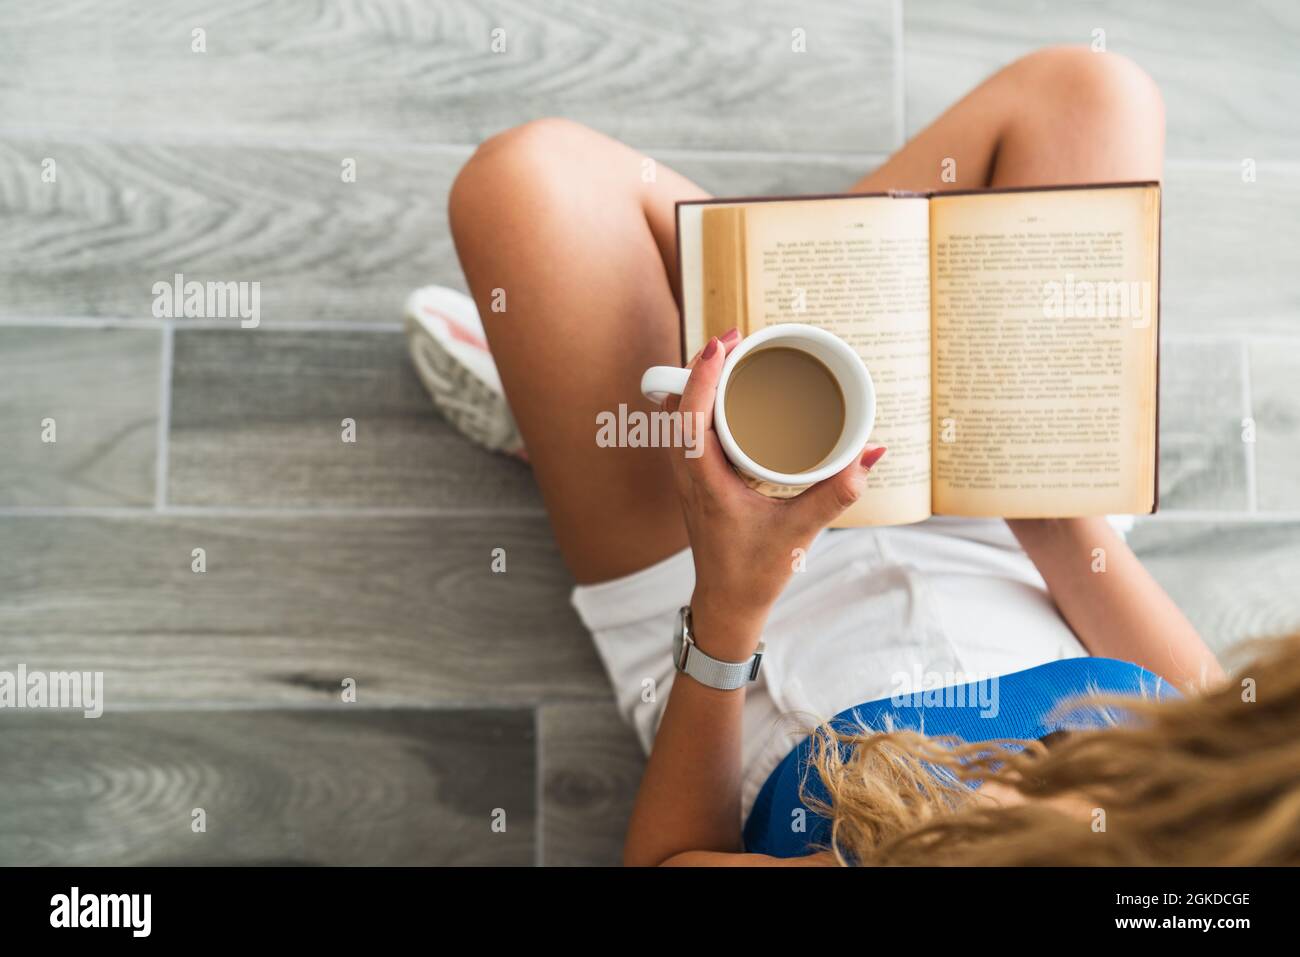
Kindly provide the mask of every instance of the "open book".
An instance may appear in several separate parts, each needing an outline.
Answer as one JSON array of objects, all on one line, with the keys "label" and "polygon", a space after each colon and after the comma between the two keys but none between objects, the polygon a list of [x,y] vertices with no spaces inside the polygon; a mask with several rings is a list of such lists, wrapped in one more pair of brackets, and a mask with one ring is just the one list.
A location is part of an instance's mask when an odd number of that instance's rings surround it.
[{"label": "open book", "polygon": [[746,335],[775,322],[803,322],[827,328],[857,348],[875,382],[878,412],[872,441],[889,446],[864,495],[836,524],[909,524],[933,515],[1039,517],[1153,512],[1156,508],[1160,188],[1156,182],[1071,187],[680,202],[677,207],[684,359],[735,325]]}]

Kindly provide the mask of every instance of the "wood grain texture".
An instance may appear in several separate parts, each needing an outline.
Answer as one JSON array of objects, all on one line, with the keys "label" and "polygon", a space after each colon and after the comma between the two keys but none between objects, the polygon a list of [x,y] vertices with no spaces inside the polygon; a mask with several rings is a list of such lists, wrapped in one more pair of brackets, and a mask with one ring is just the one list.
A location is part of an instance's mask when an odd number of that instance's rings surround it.
[{"label": "wood grain texture", "polygon": [[[705,148],[804,150],[880,150],[894,145],[894,25],[891,0],[865,0],[852,4],[812,0],[793,12],[775,1],[722,0],[713,3],[555,0],[542,6],[522,0],[374,0],[360,5],[337,0],[257,0],[235,6],[118,0],[94,4],[57,0],[32,10],[10,11],[0,22],[0,58],[10,79],[0,90],[0,114],[10,126],[57,125],[68,129],[107,128],[139,134],[273,134],[278,137],[386,138],[414,142],[473,143],[500,129],[543,115],[567,115],[637,144]],[[191,52],[191,31],[198,26],[207,31],[207,53]],[[805,30],[807,53],[792,52],[792,30]],[[505,50],[493,53],[493,30],[504,30]]]},{"label": "wood grain texture", "polygon": [[847,191],[850,186],[883,162],[885,154],[858,154],[840,157],[802,158],[795,156],[735,156],[666,152],[661,154],[663,163],[685,176],[715,196],[783,196]]},{"label": "wood grain texture", "polygon": [[[570,580],[562,569],[544,518],[527,517],[176,517],[163,515],[119,518],[0,516],[0,668],[104,671],[109,707],[259,707],[333,704],[340,700],[343,678],[356,679],[358,703],[366,707],[533,704],[546,698],[608,698],[608,682],[588,636],[569,605]],[[205,549],[206,573],[192,572],[192,552]],[[506,572],[492,572],[494,548],[504,549]]]},{"label": "wood grain texture", "polygon": [[1244,521],[1239,523],[1165,522],[1152,520],[1139,523],[1128,539],[1137,554],[1222,659],[1224,652],[1247,639],[1278,636],[1300,629],[1300,603],[1295,599],[1295,582],[1300,574],[1300,522],[1265,523]]},{"label": "wood grain texture", "polygon": [[[262,324],[311,321],[397,322],[409,290],[429,282],[465,289],[446,221],[447,193],[470,148],[383,148],[354,143],[336,149],[148,143],[95,143],[44,138],[10,138],[0,143],[0,316],[99,316],[149,318],[154,298],[153,285],[182,273],[188,281],[259,281]],[[868,171],[869,160],[806,160],[714,157],[671,152],[659,160],[716,193],[758,195],[842,190]],[[41,162],[54,158],[58,177],[54,184],[41,183]],[[343,158],[356,160],[356,182],[341,180]]]},{"label": "wood grain texture", "polygon": [[1139,4],[1116,0],[1064,4],[1050,0],[908,0],[903,6],[905,111],[907,135],[917,132],[980,81],[1014,59],[1037,48],[1060,43],[1091,44],[1095,28],[1104,30],[1106,50],[1133,58],[1160,84],[1166,102],[1169,156],[1190,159],[1292,158],[1300,153],[1300,128],[1293,120],[1300,111],[1300,62],[1294,54],[1300,39],[1300,8],[1286,0],[1253,0],[1225,5],[1214,0],[1164,0]]},{"label": "wood grain texture", "polygon": [[1241,166],[1235,162],[1208,169],[1173,167],[1166,170],[1163,199],[1161,320],[1166,333],[1247,334],[1300,335],[1300,270],[1295,269],[1295,250],[1300,247],[1300,169],[1259,163],[1256,182],[1243,182]]},{"label": "wood grain texture", "polygon": [[1253,345],[1250,351],[1250,371],[1252,391],[1252,412],[1258,428],[1255,447],[1258,502],[1259,509],[1300,511],[1300,350],[1290,344],[1260,342]]},{"label": "wood grain texture", "polygon": [[[153,284],[183,274],[186,280],[260,282],[262,322],[321,320],[399,321],[405,296],[414,287],[431,282],[456,283],[460,276],[446,221],[446,194],[455,173],[471,151],[390,150],[350,143],[335,150],[199,145],[70,142],[38,138],[0,142],[0,306],[9,316],[81,315],[150,318],[154,299]],[[56,161],[57,182],[41,182],[41,162],[48,157]],[[356,160],[356,182],[342,181],[344,158]]]},{"label": "wood grain texture", "polygon": [[1236,342],[1183,341],[1167,339],[1162,343],[1160,361],[1160,509],[1245,510],[1249,503],[1246,468],[1248,449],[1242,440],[1243,419],[1246,415],[1242,346]]},{"label": "wood grain texture", "polygon": [[[541,509],[530,469],[518,461],[479,449],[461,436],[437,412],[411,365],[402,334],[276,332],[269,330],[181,330],[176,332],[172,398],[169,503],[192,505],[499,507]],[[356,442],[343,442],[343,419],[356,421]]]},{"label": "wood grain texture", "polygon": [[539,709],[542,780],[542,832],[543,864],[553,866],[616,866],[621,864],[624,838],[646,759],[632,730],[622,721],[612,702],[548,704]]},{"label": "wood grain texture", "polygon": [[[136,329],[40,328],[0,326],[0,506],[87,506],[152,504],[154,498],[162,332]],[[53,420],[51,434],[43,424],[47,418]]]},{"label": "wood grain texture", "polygon": [[[202,712],[109,714],[94,720],[57,712],[5,712],[0,719],[0,764],[23,773],[9,775],[0,797],[0,865],[382,865],[532,864],[536,814],[533,715],[527,711],[367,711],[341,705],[334,711],[270,712]],[[490,822],[497,807],[505,811],[505,832],[493,833]],[[206,831],[192,831],[194,808],[206,812]]]},{"label": "wood grain texture", "polygon": [[[0,315],[150,317],[153,283],[181,274],[200,281],[259,281],[263,323],[333,320],[395,322],[409,289],[430,282],[465,288],[446,222],[446,193],[470,149],[442,150],[355,148],[345,150],[69,142],[37,138],[0,141]],[[1168,333],[1293,333],[1300,310],[1300,279],[1288,251],[1300,245],[1300,172],[1264,162],[1254,183],[1243,183],[1239,166],[1169,168],[1165,177],[1161,315]],[[667,151],[656,158],[718,195],[794,194],[842,191],[874,166],[878,157],[815,159],[725,157]],[[60,179],[52,185],[40,182],[41,160],[55,158]],[[358,180],[343,184],[339,166],[344,155],[357,159]]]}]

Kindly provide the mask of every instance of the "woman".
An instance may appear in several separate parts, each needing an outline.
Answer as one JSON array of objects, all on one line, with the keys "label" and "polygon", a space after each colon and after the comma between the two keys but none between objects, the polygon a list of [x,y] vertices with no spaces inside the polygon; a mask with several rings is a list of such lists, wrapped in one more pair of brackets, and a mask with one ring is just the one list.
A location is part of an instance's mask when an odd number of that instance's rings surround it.
[{"label": "woman", "polygon": [[[1069,726],[1050,718],[1052,707],[1077,692],[1097,690],[1167,696],[1166,682],[1188,694],[1223,677],[1212,654],[1104,518],[1010,522],[934,520],[915,527],[822,531],[859,493],[885,450],[868,447],[857,464],[789,502],[753,494],[727,467],[711,432],[699,459],[662,449],[602,448],[595,441],[596,414],[638,401],[642,370],[678,359],[674,201],[705,197],[705,192],[661,164],[647,183],[640,153],[571,122],[545,119],[498,135],[481,145],[454,182],[449,212],[456,246],[477,307],[445,290],[417,294],[410,308],[415,362],[438,402],[468,434],[494,447],[528,453],[564,559],[579,583],[573,598],[608,668],[620,707],[651,753],[625,844],[628,864],[866,862],[884,851],[905,860],[899,838],[974,801],[1011,803],[1027,780],[1057,782],[1049,770],[1096,735],[1077,734],[1049,753],[1038,743],[994,761],[959,751],[941,756],[919,735],[835,739],[845,724],[825,727],[820,748],[800,741],[799,727],[898,691],[897,676],[1001,676],[999,713],[1019,718],[976,727],[1046,732]],[[1122,58],[1054,48],[1027,57],[996,74],[852,188],[857,191],[1159,179],[1162,165],[1163,111],[1157,88],[1137,67]],[[681,606],[689,606],[696,649],[722,662],[748,662],[762,639],[768,650],[756,681],[724,691],[674,672],[673,631]],[[702,349],[680,406],[709,423],[715,382],[734,332]],[[965,726],[957,710],[926,709],[923,722]],[[876,720],[906,724],[904,709],[867,707]],[[956,160],[960,183],[940,182],[944,160]],[[1092,571],[1097,547],[1108,555],[1105,574]],[[997,771],[977,792],[961,781]],[[497,369],[479,348],[484,330]],[[812,781],[801,772],[810,761],[822,768]]]}]

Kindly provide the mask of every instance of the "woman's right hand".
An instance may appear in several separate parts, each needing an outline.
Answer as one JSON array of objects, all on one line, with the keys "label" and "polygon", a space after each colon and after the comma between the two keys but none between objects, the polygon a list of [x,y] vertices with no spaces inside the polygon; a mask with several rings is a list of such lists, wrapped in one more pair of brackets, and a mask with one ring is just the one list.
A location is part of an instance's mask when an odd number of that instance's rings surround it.
[{"label": "woman's right hand", "polygon": [[724,660],[742,661],[754,653],[768,613],[793,573],[799,548],[806,550],[816,535],[858,499],[865,487],[867,474],[885,452],[884,446],[869,446],[847,468],[790,499],[770,499],[747,486],[728,463],[712,424],[716,389],[727,351],[738,344],[741,336],[731,333],[721,339],[712,338],[691,365],[691,375],[681,398],[667,408],[690,415],[686,423],[699,456],[672,455],[674,474],[696,568],[696,585],[691,605],[694,630],[703,651]]}]

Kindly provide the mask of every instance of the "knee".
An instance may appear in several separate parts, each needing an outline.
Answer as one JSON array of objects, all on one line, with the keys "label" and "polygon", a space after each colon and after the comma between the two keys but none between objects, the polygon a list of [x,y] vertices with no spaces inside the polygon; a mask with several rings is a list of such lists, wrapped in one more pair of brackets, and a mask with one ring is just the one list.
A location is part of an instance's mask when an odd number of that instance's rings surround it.
[{"label": "knee", "polygon": [[1065,111],[1075,116],[1083,114],[1112,122],[1131,118],[1163,129],[1165,116],[1163,99],[1157,83],[1134,61],[1119,54],[1094,52],[1083,46],[1057,46],[1036,51],[1016,63],[1026,87],[1050,97]]},{"label": "knee", "polygon": [[532,161],[548,156],[573,152],[600,135],[590,128],[578,122],[560,117],[545,117],[526,122],[493,135],[481,143],[469,163],[482,162],[511,157]]},{"label": "knee", "polygon": [[598,134],[581,124],[561,118],[544,118],[525,123],[492,136],[479,146],[456,176],[449,193],[448,212],[453,235],[459,235],[476,224],[493,220],[493,211],[521,202],[526,193],[562,186],[561,180],[565,172],[575,168],[574,160]]}]

